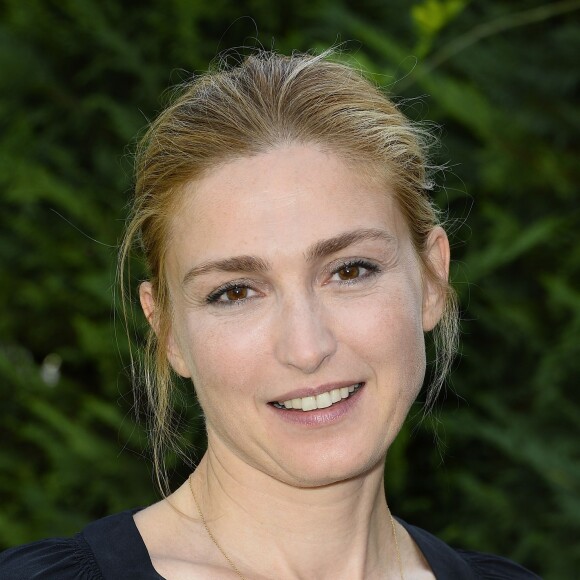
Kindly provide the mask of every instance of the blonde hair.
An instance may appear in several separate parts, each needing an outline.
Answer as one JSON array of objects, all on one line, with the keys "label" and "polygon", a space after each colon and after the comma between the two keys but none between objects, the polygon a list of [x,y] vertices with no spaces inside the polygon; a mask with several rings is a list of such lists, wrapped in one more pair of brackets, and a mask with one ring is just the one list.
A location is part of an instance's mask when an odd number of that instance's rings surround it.
[{"label": "blonde hair", "polygon": [[135,198],[120,250],[121,293],[125,304],[127,296],[125,269],[133,247],[138,242],[149,273],[156,305],[155,312],[140,366],[134,377],[143,385],[148,403],[151,441],[155,471],[162,491],[167,488],[163,466],[166,450],[176,448],[177,436],[171,420],[174,377],[166,355],[166,349],[171,323],[171,304],[166,281],[165,262],[170,220],[179,207],[184,186],[199,179],[213,168],[228,161],[262,153],[284,144],[316,144],[339,155],[346,160],[373,168],[377,175],[387,179],[409,228],[410,234],[425,275],[437,284],[446,298],[445,313],[433,333],[437,350],[434,376],[427,399],[427,407],[432,404],[450,367],[457,341],[458,321],[455,292],[434,270],[426,255],[426,244],[429,233],[439,224],[438,213],[430,198],[431,186],[427,170],[426,151],[429,134],[409,121],[383,93],[354,68],[328,59],[329,53],[316,56],[300,54],[285,56],[269,52],[258,52],[232,67],[224,67],[195,78],[184,86],[172,103],[153,122],[139,144],[137,152]]}]

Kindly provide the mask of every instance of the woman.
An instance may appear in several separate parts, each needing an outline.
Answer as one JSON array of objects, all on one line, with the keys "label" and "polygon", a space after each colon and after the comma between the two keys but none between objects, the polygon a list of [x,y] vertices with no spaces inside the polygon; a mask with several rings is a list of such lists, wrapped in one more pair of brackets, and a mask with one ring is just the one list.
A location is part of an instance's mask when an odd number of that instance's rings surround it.
[{"label": "woman", "polygon": [[449,243],[430,200],[422,135],[379,90],[354,71],[320,56],[281,56],[265,52],[249,58],[236,67],[197,78],[152,125],[139,150],[134,208],[121,251],[121,267],[138,240],[151,275],[139,288],[141,305],[152,330],[145,358],[144,380],[151,407],[154,458],[159,479],[163,481],[162,458],[173,435],[169,423],[173,373],[191,380],[205,416],[209,449],[185,484],[156,505],[96,521],[73,539],[47,540],[6,552],[0,561],[2,578],[245,578],[250,579],[531,578],[535,575],[502,558],[453,550],[426,532],[393,518],[385,500],[383,475],[386,455],[421,387],[425,372],[425,333],[433,331],[439,346],[439,374],[429,396],[433,398],[449,365],[456,339],[457,319],[453,292],[448,285]]}]

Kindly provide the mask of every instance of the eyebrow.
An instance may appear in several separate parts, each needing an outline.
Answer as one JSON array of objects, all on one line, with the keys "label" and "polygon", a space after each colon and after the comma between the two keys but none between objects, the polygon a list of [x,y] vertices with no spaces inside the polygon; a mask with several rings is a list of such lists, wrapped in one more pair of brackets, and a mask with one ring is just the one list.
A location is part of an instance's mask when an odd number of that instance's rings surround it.
[{"label": "eyebrow", "polygon": [[192,279],[201,275],[213,272],[235,272],[262,273],[270,270],[270,264],[266,261],[257,257],[249,255],[242,255],[221,260],[205,262],[190,269],[184,277],[182,285],[187,285]]},{"label": "eyebrow", "polygon": [[[397,238],[384,230],[375,228],[365,228],[343,233],[334,237],[316,242],[304,253],[308,263],[338,252],[352,245],[363,241],[374,240],[384,241],[389,245],[397,245]],[[183,287],[196,277],[213,272],[230,272],[263,273],[271,269],[270,262],[258,257],[249,255],[242,255],[219,260],[205,262],[192,268],[185,274],[182,283]]]},{"label": "eyebrow", "polygon": [[355,230],[350,232],[346,232],[335,237],[317,242],[310,248],[306,251],[306,258],[308,262],[311,262],[342,250],[349,246],[363,241],[374,240],[383,241],[390,245],[397,244],[397,238],[386,231],[381,229],[372,228]]}]

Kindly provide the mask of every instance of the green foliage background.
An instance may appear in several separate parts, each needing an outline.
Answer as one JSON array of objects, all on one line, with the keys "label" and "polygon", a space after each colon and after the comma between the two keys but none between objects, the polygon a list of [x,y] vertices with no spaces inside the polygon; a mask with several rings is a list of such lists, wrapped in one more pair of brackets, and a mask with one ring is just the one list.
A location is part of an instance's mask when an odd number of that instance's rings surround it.
[{"label": "green foliage background", "polygon": [[[436,162],[451,162],[436,197],[448,212],[454,243],[454,279],[463,307],[463,347],[450,386],[432,418],[421,422],[419,406],[391,451],[387,468],[388,494],[395,513],[456,545],[510,556],[548,578],[573,578],[580,566],[580,389],[580,284],[579,107],[580,2],[429,0],[297,0],[277,5],[263,0],[144,0],[137,2],[110,0],[0,0],[0,305],[0,545],[5,547],[46,536],[71,534],[92,518],[156,500],[142,428],[133,418],[126,340],[114,315],[115,253],[131,188],[131,142],[162,105],[163,90],[206,68],[219,51],[234,47],[273,46],[281,51],[320,49],[348,40],[346,58],[359,64],[401,101],[409,117],[432,120],[443,127]],[[199,454],[204,448],[198,408],[192,401],[182,409]],[[174,477],[177,483],[186,471],[176,463]],[[57,383],[48,372],[61,361]]]}]

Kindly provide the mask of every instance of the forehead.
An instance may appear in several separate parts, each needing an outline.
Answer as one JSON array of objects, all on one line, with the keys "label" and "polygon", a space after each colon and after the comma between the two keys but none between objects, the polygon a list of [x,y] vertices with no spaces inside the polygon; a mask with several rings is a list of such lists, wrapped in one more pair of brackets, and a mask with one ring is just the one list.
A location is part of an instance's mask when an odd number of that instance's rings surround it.
[{"label": "forehead", "polygon": [[312,146],[294,145],[251,157],[243,158],[225,164],[208,173],[204,178],[185,187],[183,204],[172,220],[170,252],[179,260],[217,259],[240,254],[270,254],[299,253],[316,241],[359,228],[375,228],[384,229],[394,236],[401,237],[406,229],[402,218],[397,209],[393,193],[385,182],[365,166],[348,163],[338,156]]}]

